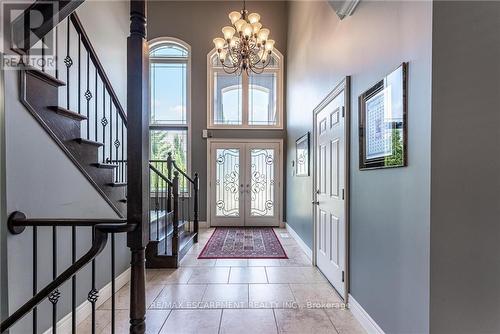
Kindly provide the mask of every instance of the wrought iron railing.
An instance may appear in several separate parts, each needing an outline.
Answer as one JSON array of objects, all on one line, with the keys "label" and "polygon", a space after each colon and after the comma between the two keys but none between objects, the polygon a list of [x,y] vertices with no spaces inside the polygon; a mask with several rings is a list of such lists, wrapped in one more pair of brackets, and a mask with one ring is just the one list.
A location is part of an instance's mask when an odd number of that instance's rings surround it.
[{"label": "wrought iron railing", "polygon": [[[72,322],[72,333],[76,333],[76,299],[77,287],[76,274],[91,262],[92,285],[87,298],[92,306],[92,332],[95,332],[96,318],[96,303],[99,297],[96,285],[96,272],[95,259],[105,248],[108,238],[108,234],[111,234],[111,252],[110,275],[112,290],[112,300],[111,321],[112,333],[114,333],[115,319],[114,320],[115,308],[114,296],[115,282],[115,234],[134,231],[136,225],[127,224],[125,220],[119,219],[27,219],[25,214],[21,212],[13,212],[8,219],[8,230],[13,234],[20,234],[28,227],[32,227],[33,237],[32,243],[33,251],[32,269],[33,281],[33,297],[25,303],[0,324],[0,333],[6,331],[31,312],[33,321],[33,333],[37,333],[38,320],[37,313],[37,306],[43,301],[48,299],[52,305],[52,333],[56,333],[57,327],[57,308],[58,302],[62,295],[58,288],[64,283],[71,279],[71,294],[72,308],[71,312]],[[72,235],[76,235],[76,228],[87,227],[92,229],[92,246],[84,255],[77,259],[75,238],[72,238],[71,249],[73,263],[60,274],[58,269],[57,232],[60,227],[71,227]],[[41,289],[37,287],[39,270],[38,261],[38,252],[40,248],[38,244],[38,228],[50,228],[52,232],[52,266],[53,280]]]},{"label": "wrought iron railing", "polygon": [[155,241],[165,238],[167,243],[170,237],[172,241],[171,245],[166,244],[165,253],[170,250],[172,254],[177,254],[180,235],[184,232],[189,232],[198,233],[199,225],[199,210],[198,206],[199,200],[199,178],[197,172],[192,179],[185,171],[178,167],[170,152],[166,160],[150,160],[150,203],[151,213],[150,240]]},{"label": "wrought iron railing", "polygon": [[[39,69],[65,82],[66,86],[60,87],[59,106],[63,106],[67,110],[75,112],[86,117],[81,123],[81,138],[100,144],[98,158],[103,163],[114,164],[118,161],[127,161],[127,116],[96,52],[76,13],[72,13],[69,17],[56,26],[53,31],[55,43],[54,55],[43,54]],[[127,173],[126,164],[119,164],[115,170],[115,182],[127,183]],[[53,57],[54,66],[46,67],[48,57]]]}]

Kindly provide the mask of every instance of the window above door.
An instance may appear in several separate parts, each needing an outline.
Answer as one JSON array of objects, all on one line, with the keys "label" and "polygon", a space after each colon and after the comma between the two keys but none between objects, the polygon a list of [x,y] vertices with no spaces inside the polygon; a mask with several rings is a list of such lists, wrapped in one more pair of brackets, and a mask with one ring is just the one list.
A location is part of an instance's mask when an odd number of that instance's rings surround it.
[{"label": "window above door", "polygon": [[207,76],[208,116],[207,123],[209,129],[283,129],[283,57],[277,50],[273,51],[269,66],[262,73],[249,75],[244,72],[240,75],[225,73],[214,48],[208,55],[207,62]]}]

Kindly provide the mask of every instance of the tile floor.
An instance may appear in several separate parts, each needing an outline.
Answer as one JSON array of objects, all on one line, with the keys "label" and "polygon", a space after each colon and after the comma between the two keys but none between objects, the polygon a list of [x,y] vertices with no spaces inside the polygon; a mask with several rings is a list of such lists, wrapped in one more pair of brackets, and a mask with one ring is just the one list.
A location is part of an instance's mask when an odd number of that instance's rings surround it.
[{"label": "tile floor", "polygon": [[[288,235],[284,229],[275,229],[290,259],[209,260],[196,258],[215,229],[201,229],[199,243],[192,248],[182,261],[179,269],[147,270],[147,333],[154,334],[222,333],[227,334],[307,333],[316,334],[325,333],[356,334],[366,333],[350,312],[344,308],[339,297],[321,273],[311,265],[309,260],[292,237]],[[128,333],[128,322],[129,294],[128,285],[118,291],[116,297],[116,334]],[[96,313],[96,333],[111,333],[110,314],[110,302],[106,301]],[[86,319],[78,326],[78,333],[90,333],[90,319]]]}]

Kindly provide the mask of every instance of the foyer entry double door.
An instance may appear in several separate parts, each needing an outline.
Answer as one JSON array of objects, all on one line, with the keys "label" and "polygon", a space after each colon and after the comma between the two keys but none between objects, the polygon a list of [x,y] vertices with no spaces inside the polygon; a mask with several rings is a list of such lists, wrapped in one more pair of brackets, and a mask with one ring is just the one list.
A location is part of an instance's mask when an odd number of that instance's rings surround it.
[{"label": "foyer entry double door", "polygon": [[210,208],[210,226],[279,226],[280,220],[280,165],[280,142],[226,142],[219,141],[209,143],[210,182],[209,180],[210,198],[209,202]]}]

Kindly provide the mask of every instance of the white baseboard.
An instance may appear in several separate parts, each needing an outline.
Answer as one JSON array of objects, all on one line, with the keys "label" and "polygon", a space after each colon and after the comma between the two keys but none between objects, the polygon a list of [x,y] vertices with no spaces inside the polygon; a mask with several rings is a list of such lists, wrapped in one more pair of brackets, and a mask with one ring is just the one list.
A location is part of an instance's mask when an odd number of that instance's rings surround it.
[{"label": "white baseboard", "polygon": [[[92,312],[92,307],[91,303],[86,299],[82,304],[77,307],[76,312],[76,323],[77,325],[86,319]],[[70,313],[57,322],[57,333],[66,334],[70,334],[72,325],[72,314]],[[99,297],[96,302],[96,309],[100,306],[107,300],[111,297],[111,281],[100,290],[99,291]],[[115,279],[115,292],[120,289],[130,281],[130,276],[131,272],[129,268],[126,270]],[[46,334],[51,334],[53,329],[49,329],[43,333]]]},{"label": "white baseboard", "polygon": [[208,228],[209,226],[208,227],[208,222],[206,221],[199,221],[199,228]]},{"label": "white baseboard", "polygon": [[348,304],[351,311],[353,315],[359,322],[366,331],[370,334],[385,334],[383,330],[379,326],[363,308],[353,297],[351,294],[348,295],[349,300]]},{"label": "white baseboard", "polygon": [[310,249],[300,237],[293,229],[289,224],[285,223],[286,229],[299,245],[301,248],[309,258],[310,259],[312,260],[313,254],[312,250]]}]

